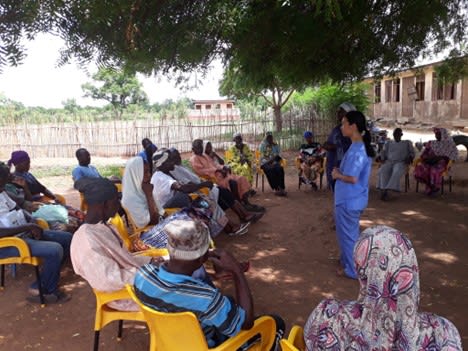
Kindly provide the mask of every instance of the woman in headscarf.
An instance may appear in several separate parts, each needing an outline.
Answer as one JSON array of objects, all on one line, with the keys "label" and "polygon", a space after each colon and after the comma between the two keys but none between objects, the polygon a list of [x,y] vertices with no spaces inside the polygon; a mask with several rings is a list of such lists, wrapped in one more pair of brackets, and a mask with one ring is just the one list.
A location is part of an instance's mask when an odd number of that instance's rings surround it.
[{"label": "woman in headscarf", "polygon": [[332,299],[322,300],[309,317],[304,329],[304,339],[308,351],[323,350],[395,350],[410,351],[423,350],[462,351],[460,336],[455,326],[446,319],[430,313],[418,312],[420,290],[419,285],[419,269],[414,249],[408,237],[395,229],[385,226],[377,226],[365,230],[361,235],[354,249],[354,259],[360,285],[359,295],[357,301],[339,301]]},{"label": "woman in headscarf", "polygon": [[233,136],[233,141],[236,143],[227,150],[225,162],[231,167],[232,173],[238,175],[246,177],[250,183],[252,183],[253,177],[252,162],[253,164],[253,156],[252,152],[247,144],[243,143],[243,139],[241,133],[235,133]]},{"label": "woman in headscarf", "polygon": [[[73,233],[81,224],[84,218],[84,214],[79,210],[59,201],[55,194],[54,194],[36,179],[36,177],[29,172],[30,168],[30,158],[27,152],[22,150],[13,151],[7,166],[15,165],[15,172],[10,176],[7,190],[21,208],[31,212],[39,217],[44,219],[48,222],[50,229],[66,231]],[[46,204],[51,207],[44,209],[40,209]],[[54,206],[50,203],[55,201]],[[47,216],[43,214],[47,211]],[[59,217],[58,213],[62,214]]]},{"label": "woman in headscarf", "polygon": [[442,181],[442,176],[450,160],[455,161],[458,156],[458,151],[455,143],[445,128],[434,128],[436,140],[429,141],[425,146],[424,150],[420,157],[422,162],[421,162],[416,165],[414,174],[417,181],[424,183],[426,186],[426,194],[431,195],[436,193],[440,190]]},{"label": "woman in headscarf", "polygon": [[139,227],[144,227],[150,224],[157,224],[159,217],[155,201],[153,197],[153,187],[150,182],[151,178],[150,167],[149,163],[144,163],[143,158],[138,156],[128,160],[125,169],[122,180],[122,204],[126,211],[128,211],[136,225]]},{"label": "woman in headscarf", "polygon": [[284,170],[281,164],[280,147],[273,139],[273,136],[271,132],[267,132],[265,138],[260,145],[259,149],[261,154],[261,159],[260,161],[262,170],[263,170],[267,178],[268,182],[270,186],[274,191],[275,195],[282,196],[286,196],[287,194],[285,190],[285,175]]},{"label": "woman in headscarf", "polygon": [[30,168],[30,158],[27,152],[22,150],[18,150],[13,152],[12,152],[10,160],[8,162],[8,166],[15,165],[15,170],[12,176],[16,177],[23,178],[28,186],[29,191],[32,196],[32,200],[44,202],[43,196],[51,200],[56,200],[56,196],[48,189],[43,185],[29,172]]},{"label": "woman in headscarf", "polygon": [[[244,206],[250,211],[255,211],[264,210],[264,208],[250,203],[249,201],[249,197],[255,194],[248,179],[244,176],[233,174],[231,168],[224,166],[224,161],[214,152],[210,141],[203,141],[203,152],[201,162],[194,162],[194,158],[199,159],[194,151],[195,155],[191,159],[192,166],[195,172],[200,176],[208,176],[215,180],[216,184],[223,188],[229,189]],[[200,138],[193,142],[199,142]]]}]

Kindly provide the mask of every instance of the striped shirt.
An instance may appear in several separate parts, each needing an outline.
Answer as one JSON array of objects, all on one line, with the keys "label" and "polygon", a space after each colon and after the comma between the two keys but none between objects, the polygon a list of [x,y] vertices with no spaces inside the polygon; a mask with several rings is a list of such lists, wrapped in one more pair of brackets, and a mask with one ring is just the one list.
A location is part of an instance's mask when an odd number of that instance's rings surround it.
[{"label": "striped shirt", "polygon": [[209,348],[213,347],[221,343],[228,338],[237,335],[240,331],[245,319],[245,311],[230,297],[225,296],[216,288],[209,285],[202,281],[186,275],[172,273],[166,270],[163,264],[158,267],[150,263],[141,267],[136,274],[134,283],[136,294],[143,304],[158,311],[165,312],[193,312],[198,318],[206,338]]}]

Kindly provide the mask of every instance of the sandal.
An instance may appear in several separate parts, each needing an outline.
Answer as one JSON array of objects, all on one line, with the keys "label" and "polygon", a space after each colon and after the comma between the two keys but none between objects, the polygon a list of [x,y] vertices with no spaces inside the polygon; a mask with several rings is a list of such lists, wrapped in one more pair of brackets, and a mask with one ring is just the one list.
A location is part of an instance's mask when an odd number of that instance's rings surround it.
[{"label": "sandal", "polygon": [[236,231],[230,233],[226,233],[230,236],[240,236],[245,234],[248,232],[248,228],[250,224],[250,222],[246,222],[248,223],[242,223]]}]

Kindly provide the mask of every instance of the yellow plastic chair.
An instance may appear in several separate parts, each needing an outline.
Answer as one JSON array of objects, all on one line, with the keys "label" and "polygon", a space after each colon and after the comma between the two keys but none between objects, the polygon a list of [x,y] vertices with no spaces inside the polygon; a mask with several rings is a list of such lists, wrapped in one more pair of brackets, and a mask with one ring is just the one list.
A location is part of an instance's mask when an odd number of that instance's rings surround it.
[{"label": "yellow plastic chair", "polygon": [[88,205],[84,197],[84,194],[81,192],[79,192],[80,196],[80,210],[85,213],[87,212],[88,206]]},{"label": "yellow plastic chair", "polygon": [[[131,252],[133,252],[133,241],[137,235],[130,235],[121,216],[117,213],[114,217],[112,217],[109,221],[117,230],[123,241],[127,249]],[[153,257],[157,257],[168,256],[168,252],[166,248],[162,249],[153,248],[143,251],[135,252],[139,255],[149,256]]]},{"label": "yellow plastic chair", "polygon": [[130,213],[127,209],[122,206],[123,210],[124,208],[126,218],[131,230],[132,234],[132,236],[135,236],[140,234],[150,229],[153,225],[148,225],[144,227],[138,227],[135,222]]},{"label": "yellow plastic chair", "polygon": [[[62,205],[66,205],[66,200],[64,196],[60,194],[54,194],[56,198],[55,201],[60,204]],[[36,201],[47,203],[50,203],[54,201],[54,200],[44,195],[45,196],[43,196]]]},{"label": "yellow plastic chair", "polygon": [[25,241],[19,238],[15,237],[5,237],[0,239],[0,248],[15,247],[18,251],[18,256],[14,257],[2,258],[0,260],[0,287],[2,291],[4,289],[5,267],[6,264],[29,264],[34,266],[36,274],[38,285],[41,307],[45,307],[45,302],[42,289],[39,270],[40,260],[38,257],[31,256],[29,248]]},{"label": "yellow plastic chair", "polygon": [[295,325],[291,330],[288,339],[281,339],[280,343],[282,351],[302,351],[306,350],[305,345],[303,333],[303,329],[300,327]]},{"label": "yellow plastic chair", "polygon": [[48,222],[45,220],[41,218],[36,218],[35,220],[37,225],[38,225],[44,230],[48,230],[49,228]]},{"label": "yellow plastic chair", "polygon": [[254,326],[248,330],[244,330],[234,337],[230,338],[219,346],[209,349],[204,334],[196,317],[192,312],[166,313],[156,311],[142,304],[136,295],[132,286],[126,285],[128,291],[131,297],[137,302],[144,314],[150,331],[150,351],[163,351],[167,350],[176,351],[205,351],[209,350],[224,351],[234,351],[244,344],[251,338],[257,334],[261,334],[261,340],[256,344],[252,346],[249,350],[270,350],[274,341],[276,329],[274,318],[267,316],[261,317],[255,320]]},{"label": "yellow plastic chair", "polygon": [[118,333],[117,340],[120,341],[122,336],[123,322],[125,320],[145,322],[145,317],[142,311],[119,311],[107,306],[108,303],[117,300],[131,299],[131,297],[126,289],[124,288],[114,292],[102,292],[93,289],[96,299],[96,309],[94,331],[94,343],[93,350],[98,351],[99,345],[100,330],[113,321],[119,321],[118,326]]},{"label": "yellow plastic chair", "polygon": [[[262,192],[264,192],[264,182],[265,174],[262,168],[261,169],[261,164],[260,159],[261,161],[261,154],[259,149],[255,150],[255,154],[256,182],[256,188],[258,188],[258,179],[260,174],[261,178]],[[286,168],[287,164],[287,160],[283,158],[282,158],[280,162],[280,165],[284,168],[282,169]]]}]

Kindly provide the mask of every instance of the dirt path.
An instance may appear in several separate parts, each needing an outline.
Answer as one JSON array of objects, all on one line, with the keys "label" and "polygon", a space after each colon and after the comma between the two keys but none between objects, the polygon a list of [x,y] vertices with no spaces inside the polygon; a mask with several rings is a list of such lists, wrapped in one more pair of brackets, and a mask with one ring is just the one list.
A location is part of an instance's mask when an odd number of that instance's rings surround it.
[{"label": "dirt path", "polygon": [[[332,195],[327,191],[297,190],[297,177],[294,169],[290,166],[287,171],[288,198],[280,198],[273,196],[269,189],[257,195],[255,201],[269,209],[261,221],[253,226],[248,235],[233,238],[222,235],[216,240],[218,246],[230,249],[241,259],[250,259],[252,267],[248,275],[255,301],[256,314],[273,312],[284,316],[289,329],[293,324],[303,324],[311,311],[322,298],[333,296],[340,299],[355,299],[358,292],[357,282],[344,278],[339,278],[334,275],[337,249],[332,219]],[[451,319],[459,329],[464,343],[468,345],[468,271],[468,163],[459,163],[454,166],[455,191],[431,200],[420,193],[415,193],[415,185],[412,179],[410,192],[401,194],[384,203],[378,199],[378,194],[372,186],[369,206],[360,222],[363,228],[378,224],[385,224],[396,227],[409,235],[415,247],[421,269],[421,310],[434,312]],[[70,265],[64,269],[62,280],[64,287],[73,294],[73,300],[63,305],[51,305],[42,309],[25,301],[28,283],[33,280],[33,269],[21,266],[14,280],[7,269],[5,290],[0,293],[0,303],[3,320],[0,326],[0,350],[90,350],[93,341],[94,297],[87,283],[74,275]],[[127,323],[122,342],[116,342],[116,325],[109,326],[102,331],[100,350],[146,350],[148,345],[148,336],[144,325]],[[78,205],[78,198],[68,178],[50,178],[43,181],[53,189],[65,193],[69,202]],[[292,165],[292,154],[288,154],[289,160],[288,165]],[[229,283],[223,283],[224,288],[230,289]]]}]

